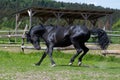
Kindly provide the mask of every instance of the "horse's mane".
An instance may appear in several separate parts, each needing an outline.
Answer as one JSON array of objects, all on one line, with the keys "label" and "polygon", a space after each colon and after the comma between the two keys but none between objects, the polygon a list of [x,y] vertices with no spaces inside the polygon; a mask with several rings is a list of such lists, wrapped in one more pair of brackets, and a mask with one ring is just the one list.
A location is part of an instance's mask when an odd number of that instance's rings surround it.
[{"label": "horse's mane", "polygon": [[31,26],[30,30],[29,31],[31,31],[31,29],[35,26]]},{"label": "horse's mane", "polygon": [[[35,26],[32,26],[29,31],[31,31],[32,28],[37,27]],[[37,25],[37,26],[41,26],[44,27],[43,24],[41,24]]]}]

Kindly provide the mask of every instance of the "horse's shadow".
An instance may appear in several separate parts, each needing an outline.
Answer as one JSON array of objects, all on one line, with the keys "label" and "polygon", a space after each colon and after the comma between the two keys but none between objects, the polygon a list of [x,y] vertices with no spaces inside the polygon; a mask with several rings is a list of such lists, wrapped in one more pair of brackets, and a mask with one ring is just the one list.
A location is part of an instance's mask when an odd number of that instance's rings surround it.
[{"label": "horse's shadow", "polygon": [[63,64],[65,65],[56,65],[62,67],[63,67],[67,66],[65,67],[79,67],[77,68],[82,67],[89,68],[91,66],[87,65],[80,65],[82,66],[74,65],[67,65]]},{"label": "horse's shadow", "polygon": [[58,65],[56,66],[65,67],[72,67],[85,68],[92,68],[105,69],[120,69],[120,67],[113,66],[105,67],[101,68],[100,66],[91,65],[83,64],[81,66],[75,65]]}]

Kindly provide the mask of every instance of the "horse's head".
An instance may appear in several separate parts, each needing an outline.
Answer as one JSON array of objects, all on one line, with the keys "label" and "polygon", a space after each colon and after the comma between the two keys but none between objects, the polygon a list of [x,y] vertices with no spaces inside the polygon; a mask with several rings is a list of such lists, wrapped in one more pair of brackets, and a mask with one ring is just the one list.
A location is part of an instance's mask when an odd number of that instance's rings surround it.
[{"label": "horse's head", "polygon": [[40,50],[41,48],[39,42],[40,44],[40,38],[43,34],[45,31],[44,29],[46,29],[42,27],[44,26],[39,25],[41,26],[36,26],[32,27],[28,33],[26,33],[26,37],[28,42],[32,43],[32,45],[33,45],[35,49]]}]

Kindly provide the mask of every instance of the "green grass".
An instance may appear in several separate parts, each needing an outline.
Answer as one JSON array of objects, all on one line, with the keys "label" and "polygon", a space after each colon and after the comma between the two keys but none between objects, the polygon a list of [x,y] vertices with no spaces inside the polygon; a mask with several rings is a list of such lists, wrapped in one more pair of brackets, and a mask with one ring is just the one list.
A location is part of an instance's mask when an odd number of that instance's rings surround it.
[{"label": "green grass", "polygon": [[0,51],[0,80],[89,80],[119,80],[120,76],[120,58],[117,58],[113,56],[109,56],[105,57],[101,55],[93,55],[88,53],[83,59],[83,63],[81,67],[77,66],[77,58],[75,61],[73,65],[72,66],[68,66],[69,61],[72,56],[72,54],[66,54],[58,51],[54,51],[53,56],[54,59],[57,65],[55,66],[57,67],[51,67],[49,57],[47,56],[42,63],[41,66],[34,66],[34,62],[35,64],[39,59],[41,56],[43,52],[37,53],[39,52],[26,54],[19,52],[21,53],[13,53],[2,51]]}]

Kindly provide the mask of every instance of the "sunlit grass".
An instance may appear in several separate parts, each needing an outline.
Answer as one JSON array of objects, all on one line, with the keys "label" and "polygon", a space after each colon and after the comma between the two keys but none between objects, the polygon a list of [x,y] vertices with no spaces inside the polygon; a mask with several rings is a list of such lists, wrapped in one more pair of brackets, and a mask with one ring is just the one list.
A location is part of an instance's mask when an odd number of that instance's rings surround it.
[{"label": "sunlit grass", "polygon": [[21,52],[17,53],[13,53],[5,51],[0,51],[0,80],[14,80],[18,79],[31,80],[37,79],[37,80],[41,79],[43,80],[47,79],[52,80],[88,80],[119,80],[120,74],[120,66],[119,61],[120,63],[120,58],[117,58],[113,56],[107,56],[107,57],[100,55],[96,55],[90,54],[88,53],[83,59],[83,63],[81,67],[78,66],[77,63],[78,62],[77,59],[75,61],[72,66],[68,66],[69,61],[73,54],[68,54],[58,51],[54,51],[53,55],[53,59],[54,59],[57,65],[55,66],[57,67],[51,67],[50,61],[48,56],[45,58],[41,65],[42,66],[34,66],[34,62],[35,64],[40,58],[43,53],[44,52],[35,52],[37,53],[32,52],[28,54],[25,54]]}]

